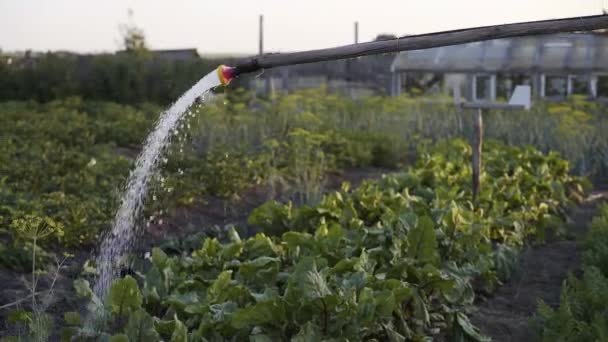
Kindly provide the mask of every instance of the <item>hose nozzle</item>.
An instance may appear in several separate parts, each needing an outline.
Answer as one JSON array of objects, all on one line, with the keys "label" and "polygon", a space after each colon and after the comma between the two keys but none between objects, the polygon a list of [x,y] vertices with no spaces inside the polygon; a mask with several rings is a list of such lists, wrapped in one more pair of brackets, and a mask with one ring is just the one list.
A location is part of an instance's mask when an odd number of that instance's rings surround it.
[{"label": "hose nozzle", "polygon": [[220,65],[217,69],[219,79],[221,83],[221,85],[225,86],[229,84],[235,77],[237,73],[235,68],[224,65]]}]

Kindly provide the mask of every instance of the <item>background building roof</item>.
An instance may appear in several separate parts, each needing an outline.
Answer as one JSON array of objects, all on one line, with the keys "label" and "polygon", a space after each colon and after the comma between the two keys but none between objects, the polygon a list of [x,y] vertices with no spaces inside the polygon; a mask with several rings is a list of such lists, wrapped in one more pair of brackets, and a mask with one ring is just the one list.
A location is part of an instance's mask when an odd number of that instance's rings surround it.
[{"label": "background building roof", "polygon": [[391,70],[404,71],[456,72],[531,72],[535,71],[561,73],[561,72],[578,73],[593,71],[608,71],[608,36],[597,34],[574,34],[563,34],[521,37],[478,42],[428,49],[402,52],[397,55],[392,64]]}]

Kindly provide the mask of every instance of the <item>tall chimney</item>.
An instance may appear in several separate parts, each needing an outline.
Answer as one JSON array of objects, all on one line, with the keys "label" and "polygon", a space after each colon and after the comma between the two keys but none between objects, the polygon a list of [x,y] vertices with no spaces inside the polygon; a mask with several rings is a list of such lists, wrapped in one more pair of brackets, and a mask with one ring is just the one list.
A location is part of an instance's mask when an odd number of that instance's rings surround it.
[{"label": "tall chimney", "polygon": [[357,20],[354,24],[354,36],[355,40],[354,43],[357,44],[358,44],[359,40],[359,34],[358,25],[359,27]]}]

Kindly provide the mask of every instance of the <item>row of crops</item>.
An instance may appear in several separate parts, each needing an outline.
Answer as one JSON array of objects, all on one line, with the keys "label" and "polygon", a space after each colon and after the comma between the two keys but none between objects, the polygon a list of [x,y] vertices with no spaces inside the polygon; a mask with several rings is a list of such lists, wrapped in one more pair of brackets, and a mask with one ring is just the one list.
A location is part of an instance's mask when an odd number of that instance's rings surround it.
[{"label": "row of crops", "polygon": [[[251,214],[250,221],[269,233],[243,239],[232,229],[227,240],[204,239],[193,253],[170,257],[158,248],[152,251],[150,268],[135,278],[128,276],[115,282],[104,306],[92,293],[85,279],[75,283],[79,293],[90,300],[90,306],[106,311],[91,337],[114,335],[115,340],[144,341],[163,339],[201,341],[249,340],[260,341],[382,340],[399,341],[445,337],[452,341],[484,340],[467,318],[477,291],[491,292],[509,275],[518,248],[526,241],[543,239],[546,230],[557,228],[564,218],[564,209],[583,192],[582,180],[568,174],[568,163],[554,154],[545,155],[531,148],[516,148],[494,143],[488,146],[483,195],[475,206],[471,201],[469,160],[472,151],[465,141],[451,139],[421,154],[415,165],[407,171],[386,176],[377,181],[368,181],[352,191],[347,187],[327,195],[316,205],[298,207],[269,201]],[[68,313],[64,337],[79,334],[79,320],[76,313]]]},{"label": "row of crops", "polygon": [[[108,229],[117,206],[117,199],[140,144],[161,108],[151,105],[144,105],[138,108],[100,102],[84,102],[78,99],[43,104],[14,102],[0,104],[0,133],[3,138],[0,151],[0,264],[15,270],[29,270],[32,264],[31,256],[35,248],[40,267],[52,260],[54,249],[66,247],[73,250],[97,242],[101,233]],[[219,134],[230,126],[253,124],[256,113],[249,113],[247,118],[234,118],[222,104],[213,107],[199,108],[192,122],[184,122],[181,133],[176,132],[175,142],[164,159],[161,172],[154,181],[146,214],[161,217],[169,210],[177,207],[200,205],[206,196],[217,196],[229,203],[237,202],[241,192],[251,186],[266,182],[289,184],[291,194],[298,194],[299,202],[317,201],[324,190],[324,182],[328,172],[338,172],[345,167],[374,165],[394,168],[398,162],[397,149],[377,133],[352,134],[348,132],[306,126],[307,119],[315,115],[304,113],[289,120],[290,129],[269,128],[256,143],[221,141],[226,136],[208,137],[201,133]],[[44,231],[34,249],[31,231]],[[206,127],[215,115],[224,115],[223,122],[215,122],[216,127]],[[192,138],[188,132],[195,132]]]},{"label": "row of crops", "polygon": [[[167,214],[167,208],[199,204],[205,196],[216,196],[235,202],[244,189],[258,183],[289,184],[292,193],[298,194],[301,203],[317,202],[323,192],[327,173],[350,167],[372,166],[394,168],[412,159],[421,144],[448,138],[470,136],[470,113],[457,111],[451,106],[406,98],[368,98],[352,101],[317,90],[292,94],[265,102],[238,91],[228,94],[225,101],[195,109],[178,135],[157,183],[156,202],[149,201],[148,212],[158,217]],[[0,104],[0,134],[4,142],[0,145],[0,264],[17,269],[26,269],[30,266],[31,243],[17,232],[27,228],[14,221],[28,216],[31,221],[51,222],[58,228],[45,240],[50,244],[72,247],[97,241],[100,232],[106,230],[116,207],[116,199],[141,142],[161,109],[155,105],[125,106],[110,103],[73,99],[40,104],[32,102],[7,102]],[[604,138],[608,125],[601,106],[574,98],[571,102],[553,105],[538,104],[532,112],[495,112],[486,117],[486,135],[513,145],[532,145],[544,152],[557,151],[570,162],[574,172],[583,175],[607,173],[608,143]],[[39,257],[50,256],[40,249]]]}]

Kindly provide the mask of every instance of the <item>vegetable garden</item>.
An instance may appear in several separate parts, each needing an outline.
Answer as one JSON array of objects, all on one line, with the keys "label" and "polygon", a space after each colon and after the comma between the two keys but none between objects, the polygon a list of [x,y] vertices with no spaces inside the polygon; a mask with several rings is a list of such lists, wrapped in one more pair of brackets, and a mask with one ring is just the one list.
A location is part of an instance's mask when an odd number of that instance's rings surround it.
[{"label": "vegetable garden", "polygon": [[[0,148],[0,263],[4,269],[38,278],[52,273],[53,260],[69,252],[67,264],[73,264],[74,290],[82,298],[54,315],[38,308],[45,305],[27,300],[0,312],[7,322],[6,335],[42,341],[49,338],[126,341],[174,340],[211,341],[430,340],[470,341],[486,339],[469,320],[477,294],[490,294],[514,272],[519,249],[525,244],[541,243],[549,236],[567,234],[568,209],[582,201],[591,184],[579,176],[602,177],[608,170],[607,122],[603,106],[577,98],[561,104],[540,103],[530,112],[495,112],[487,117],[482,180],[482,191],[476,203],[472,203],[469,136],[471,116],[448,105],[409,97],[348,100],[320,89],[301,92],[266,100],[254,99],[246,92],[229,90],[219,102],[193,109],[176,135],[146,203],[144,224],[162,226],[184,210],[194,210],[217,198],[227,211],[245,199],[248,189],[265,186],[267,201],[248,213],[248,223],[211,229],[207,225],[193,228],[202,233],[187,250],[152,248],[145,263],[142,255],[127,256],[132,269],[114,284],[105,303],[94,296],[88,285],[96,273],[88,252],[108,228],[117,206],[117,196],[144,137],[160,109],[151,103],[132,106],[73,99],[46,103],[6,102],[0,104],[0,131],[4,141]],[[355,186],[347,184],[336,190],[327,187],[328,176],[366,167],[380,168],[386,175]],[[566,315],[541,306],[540,317],[548,325],[542,336],[549,336]],[[106,313],[92,325],[82,309],[87,305]],[[577,316],[574,326],[590,317],[602,317],[600,312]],[[33,287],[32,293],[53,291]],[[601,268],[594,259],[585,262]]]}]

